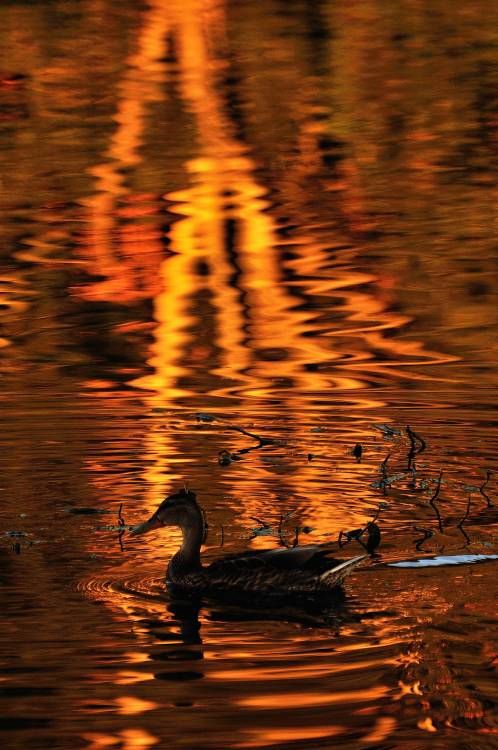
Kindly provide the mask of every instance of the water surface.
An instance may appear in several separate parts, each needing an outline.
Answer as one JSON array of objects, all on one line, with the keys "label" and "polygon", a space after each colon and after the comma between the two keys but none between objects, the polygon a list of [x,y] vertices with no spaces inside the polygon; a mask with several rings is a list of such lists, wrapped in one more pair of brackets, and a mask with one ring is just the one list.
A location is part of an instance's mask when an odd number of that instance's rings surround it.
[{"label": "water surface", "polygon": [[[422,4],[408,0],[317,1],[130,0],[11,0],[0,7],[0,399],[2,408],[0,510],[0,729],[3,747],[19,750],[50,748],[258,748],[493,749],[498,735],[498,620],[497,616],[498,488],[496,484],[498,63],[498,6],[490,0]],[[206,556],[281,545],[279,535],[260,534],[259,518],[277,530],[282,514],[284,543],[323,541],[364,526],[380,510],[381,547],[348,581],[344,600],[324,612],[312,607],[269,611],[169,598],[162,581],[167,560],[179,543],[178,531],[128,540],[116,526],[141,522],[164,496],[187,482],[208,512]],[[472,564],[390,567],[392,562],[488,555]],[[408,425],[424,440],[427,449],[411,459]],[[218,452],[249,450],[229,466],[219,465]],[[263,448],[233,425],[275,442]],[[358,555],[363,547],[352,541],[341,554]],[[361,463],[350,453],[358,442],[364,447]],[[430,504],[442,470],[439,496]]]}]

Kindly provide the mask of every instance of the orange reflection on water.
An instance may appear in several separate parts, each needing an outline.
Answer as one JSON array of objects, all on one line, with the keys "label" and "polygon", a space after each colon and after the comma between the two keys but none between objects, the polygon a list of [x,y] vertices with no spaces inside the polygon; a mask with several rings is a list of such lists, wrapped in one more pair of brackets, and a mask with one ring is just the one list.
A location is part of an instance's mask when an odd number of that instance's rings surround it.
[{"label": "orange reflection on water", "polygon": [[344,732],[344,727],[331,725],[329,726],[312,726],[290,727],[255,729],[251,731],[253,738],[246,741],[236,743],[233,746],[237,748],[243,748],[258,747],[289,742],[294,742],[332,737]]},{"label": "orange reflection on water", "polygon": [[388,694],[389,688],[382,686],[367,688],[360,691],[340,691],[336,693],[296,693],[290,692],[282,694],[270,693],[248,697],[236,701],[237,705],[265,710],[280,707],[292,708],[309,707],[341,703],[360,703],[376,700]]},{"label": "orange reflection on water", "polygon": [[[153,102],[162,100],[166,67],[161,61],[165,54],[170,17],[165,8],[165,0],[150,0],[143,17],[144,21],[137,43],[137,49],[126,61],[127,69],[119,87],[117,110],[114,118],[117,125],[111,144],[105,156],[107,160],[89,170],[96,179],[95,194],[82,201],[88,208],[90,229],[86,234],[81,253],[91,260],[89,271],[109,278],[78,289],[78,293],[87,300],[107,300],[118,295],[122,303],[132,303],[151,296],[158,291],[156,275],[152,270],[159,265],[163,251],[160,229],[147,221],[140,223],[140,219],[148,219],[158,211],[147,205],[148,195],[135,195],[127,197],[130,191],[122,171],[131,168],[141,160],[138,151],[143,142],[147,107]],[[137,219],[133,227],[123,225],[119,220],[119,216]],[[130,200],[133,210],[118,209],[118,201]]]},{"label": "orange reflection on water", "polygon": [[[335,665],[328,662],[321,665],[317,664],[312,667],[308,664],[304,665],[289,665],[285,660],[280,668],[242,668],[238,670],[233,670],[228,671],[216,670],[210,671],[209,676],[210,679],[226,680],[242,680],[246,679],[257,680],[279,680],[309,678],[326,674],[343,673],[345,666],[342,662]],[[348,672],[356,670],[366,670],[378,666],[379,660],[363,660],[349,663],[347,665]],[[392,663],[396,663],[394,659]]]},{"label": "orange reflection on water", "polygon": [[388,716],[378,718],[374,727],[370,733],[362,737],[361,741],[370,743],[383,741],[393,733],[397,724],[396,719]]},{"label": "orange reflection on water", "polygon": [[427,716],[426,718],[420,720],[417,724],[418,728],[424,730],[428,732],[433,733],[438,731],[434,725],[431,717]]},{"label": "orange reflection on water", "polygon": [[88,747],[88,750],[102,750],[102,748],[111,747],[119,745],[120,750],[138,750],[141,748],[147,748],[157,744],[160,740],[145,730],[138,728],[130,728],[121,730],[118,734],[114,735],[93,732],[85,733],[81,736],[85,741],[91,743]]},{"label": "orange reflection on water", "polygon": [[122,671],[117,673],[114,679],[115,684],[123,685],[134,684],[140,682],[151,680],[154,676],[153,673],[140,672],[126,671]]},{"label": "orange reflection on water", "polygon": [[[238,3],[207,0],[154,0],[141,4],[88,0],[81,15],[68,3],[3,4],[19,8],[27,25],[14,21],[9,32],[30,59],[29,105],[5,132],[18,169],[9,169],[15,204],[4,247],[13,246],[12,272],[0,278],[1,346],[12,345],[0,368],[30,370],[19,426],[29,435],[25,450],[14,450],[13,488],[22,500],[26,465],[39,510],[47,498],[47,518],[74,491],[74,503],[117,509],[124,499],[126,520],[132,523],[186,478],[209,512],[208,560],[239,548],[279,545],[278,536],[250,538],[256,515],[276,525],[283,510],[295,510],[284,533],[291,544],[296,524],[313,526],[311,541],[336,538],[338,529],[362,527],[380,496],[371,486],[385,444],[369,428],[373,420],[393,421],[398,402],[430,429],[436,404],[451,412],[438,390],[457,376],[447,365],[465,355],[488,364],[496,347],[488,341],[496,288],[492,217],[496,207],[496,71],[491,2],[456,13],[452,3],[439,3],[434,15],[417,2],[406,2],[402,15],[378,1],[299,3]],[[74,518],[74,547],[99,582],[91,589],[109,608],[90,615],[85,675],[99,699],[81,706],[104,732],[84,735],[92,747],[135,748],[167,743],[209,747],[336,743],[326,738],[354,731],[359,743],[381,743],[397,728],[403,741],[418,743],[421,731],[456,731],[450,720],[487,719],[486,676],[497,659],[485,632],[471,658],[481,660],[473,688],[463,646],[471,622],[494,617],[493,602],[469,601],[466,622],[453,604],[466,579],[447,577],[448,597],[421,572],[387,571],[383,564],[390,556],[413,553],[412,519],[427,512],[426,496],[394,489],[382,521],[381,566],[365,562],[347,584],[352,619],[335,627],[298,629],[286,622],[216,623],[216,613],[205,609],[186,624],[170,606],[162,579],[168,556],[180,545],[177,529],[117,545],[116,532]],[[460,415],[456,409],[443,421],[448,434],[459,424],[463,435],[443,434],[449,450],[430,439],[427,462],[459,458],[470,443],[486,449],[488,434],[473,410]],[[219,448],[242,449],[252,442],[222,426],[195,423],[195,410],[211,411],[282,441],[225,468],[216,462]],[[35,572],[36,547],[29,547],[1,577],[27,571],[53,593],[58,555],[65,567],[64,517],[47,567]],[[44,595],[46,621],[53,651],[65,612]],[[73,55],[70,29],[78,28],[81,48],[90,46],[93,14],[101,18],[101,44]],[[210,646],[195,653],[188,642],[189,627]],[[365,445],[365,462],[356,465],[350,451],[356,439]],[[44,454],[51,438],[66,430],[71,440]],[[94,667],[92,646],[103,641],[109,653]],[[49,371],[49,383],[32,394],[40,369]],[[135,639],[138,651],[115,654],[115,646]],[[157,711],[181,696],[188,710]],[[385,618],[357,620],[359,613],[386,609]],[[455,544],[459,536],[445,531],[434,543]],[[58,331],[59,352],[48,343],[51,326]],[[66,644],[60,672],[72,666]],[[379,715],[387,703],[400,719]],[[58,426],[63,411],[70,415],[69,429]],[[140,719],[152,732],[125,726]],[[415,582],[400,593],[392,593],[402,580]],[[51,150],[45,150],[45,122],[50,129]],[[282,726],[286,706],[292,711],[290,726]],[[444,39],[437,36],[436,16],[445,28]],[[224,523],[226,549],[217,548]],[[241,722],[234,736],[233,706]],[[268,726],[253,722],[260,710]],[[1,396],[11,409],[9,388]]]},{"label": "orange reflection on water", "polygon": [[135,696],[120,696],[113,699],[117,707],[118,714],[126,715],[135,715],[144,713],[144,712],[153,710],[159,707],[159,704],[154,702],[141,699]]}]

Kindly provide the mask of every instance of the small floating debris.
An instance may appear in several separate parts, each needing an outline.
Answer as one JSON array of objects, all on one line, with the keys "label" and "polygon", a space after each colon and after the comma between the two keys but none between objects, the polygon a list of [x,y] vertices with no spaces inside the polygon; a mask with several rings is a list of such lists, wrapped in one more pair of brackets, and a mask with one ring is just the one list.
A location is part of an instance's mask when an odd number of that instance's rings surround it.
[{"label": "small floating debris", "polygon": [[387,424],[373,423],[373,427],[381,432],[384,436],[389,437],[400,437],[403,435],[403,431],[397,428],[392,427],[391,425]]},{"label": "small floating debris", "polygon": [[229,451],[225,450],[223,450],[218,452],[218,463],[222,466],[227,466],[231,465],[232,461],[231,455]]},{"label": "small floating debris", "polygon": [[255,536],[270,536],[276,534],[271,524],[257,517],[250,517],[251,520],[257,522],[258,526],[251,529],[252,534]]},{"label": "small floating debris", "polygon": [[339,544],[341,544],[342,537],[346,538],[347,542],[360,539],[365,530],[364,528],[356,529],[344,532],[340,530],[339,537]]},{"label": "small floating debris", "polygon": [[229,466],[232,462],[242,460],[240,456],[225,449],[218,452],[218,463],[222,466]]},{"label": "small floating debris", "polygon": [[410,561],[404,561],[393,563],[388,563],[389,567],[411,568],[426,567],[434,567],[448,565],[456,565],[474,563],[487,560],[498,559],[498,554],[469,554],[467,555],[444,556],[444,555],[431,558],[427,558]]},{"label": "small floating debris", "polygon": [[117,531],[119,532],[130,531],[136,527],[136,524],[134,525],[123,524],[119,524],[109,525],[98,526],[95,530],[102,531]]},{"label": "small floating debris", "polygon": [[355,458],[356,459],[357,463],[361,463],[363,448],[361,443],[356,443],[354,447],[351,451],[351,453]]},{"label": "small floating debris", "polygon": [[366,548],[370,555],[379,547],[381,541],[381,532],[379,526],[373,522],[369,522],[367,525],[367,536]]},{"label": "small floating debris", "polygon": [[310,431],[312,433],[320,433],[325,431],[325,428],[318,426],[311,428]]},{"label": "small floating debris", "polygon": [[195,416],[197,421],[200,422],[204,422],[208,423],[216,421],[216,417],[212,415],[206,413],[198,412]]},{"label": "small floating debris", "polygon": [[370,485],[371,487],[376,489],[386,487],[384,486],[389,486],[396,482],[406,478],[411,474],[404,472],[402,473],[394,474],[390,476],[386,476],[386,477],[380,480],[373,481]]},{"label": "small floating debris", "polygon": [[255,527],[251,529],[251,531],[254,536],[272,536],[276,535],[276,534],[275,530],[271,527]]}]

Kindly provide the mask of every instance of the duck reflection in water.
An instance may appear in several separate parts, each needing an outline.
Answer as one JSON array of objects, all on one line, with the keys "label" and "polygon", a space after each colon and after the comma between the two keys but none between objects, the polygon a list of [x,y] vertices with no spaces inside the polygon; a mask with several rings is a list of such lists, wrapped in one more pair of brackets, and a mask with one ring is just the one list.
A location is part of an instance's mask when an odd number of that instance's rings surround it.
[{"label": "duck reflection in water", "polygon": [[236,596],[266,597],[283,599],[327,595],[336,592],[347,576],[366,556],[362,555],[346,560],[341,560],[330,557],[331,544],[327,543],[261,551],[250,551],[222,558],[205,567],[201,563],[200,551],[204,535],[204,516],[194,493],[185,489],[167,497],[149,519],[131,531],[131,535],[140,535],[165,526],[179,526],[183,535],[183,542],[180,548],[170,561],[167,570],[167,583],[175,594],[208,594],[212,596]]},{"label": "duck reflection in water", "polygon": [[[204,658],[204,646],[201,634],[201,620],[212,622],[240,623],[257,621],[279,623],[283,621],[307,628],[317,628],[331,630],[338,634],[344,625],[363,620],[365,616],[351,610],[347,604],[344,592],[339,588],[333,597],[303,600],[293,603],[289,602],[276,604],[260,598],[250,607],[227,600],[213,599],[197,595],[181,596],[170,590],[166,606],[167,614],[164,619],[157,617],[141,620],[156,642],[149,650],[149,659],[157,665],[154,671],[155,679],[180,682],[201,679],[204,675],[201,664]],[[376,616],[380,613],[369,613],[367,616]]]}]

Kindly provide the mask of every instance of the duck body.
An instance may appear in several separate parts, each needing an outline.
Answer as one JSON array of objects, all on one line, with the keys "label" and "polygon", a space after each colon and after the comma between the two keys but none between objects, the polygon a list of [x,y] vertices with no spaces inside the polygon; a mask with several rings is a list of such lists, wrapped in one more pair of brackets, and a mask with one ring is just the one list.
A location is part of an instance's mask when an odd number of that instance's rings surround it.
[{"label": "duck body", "polygon": [[339,560],[326,556],[329,551],[314,544],[305,547],[287,548],[257,552],[247,552],[222,558],[201,569],[182,572],[173,557],[168,567],[167,581],[176,589],[184,589],[197,593],[252,593],[266,595],[297,595],[319,593],[326,593],[340,586],[351,571],[366,556],[361,556],[347,560]]},{"label": "duck body", "polygon": [[200,559],[200,551],[204,530],[203,515],[193,492],[182,491],[165,499],[150,519],[133,530],[132,535],[144,534],[154,529],[169,525],[179,526],[183,533],[183,542],[180,549],[169,562],[167,573],[167,584],[176,592],[213,595],[236,594],[252,594],[266,596],[304,596],[325,594],[337,591],[347,576],[365,556],[360,556],[346,560],[339,560],[329,556],[332,550],[328,545],[310,545],[261,551],[250,551],[225,557],[215,561],[208,566],[203,566]]}]

